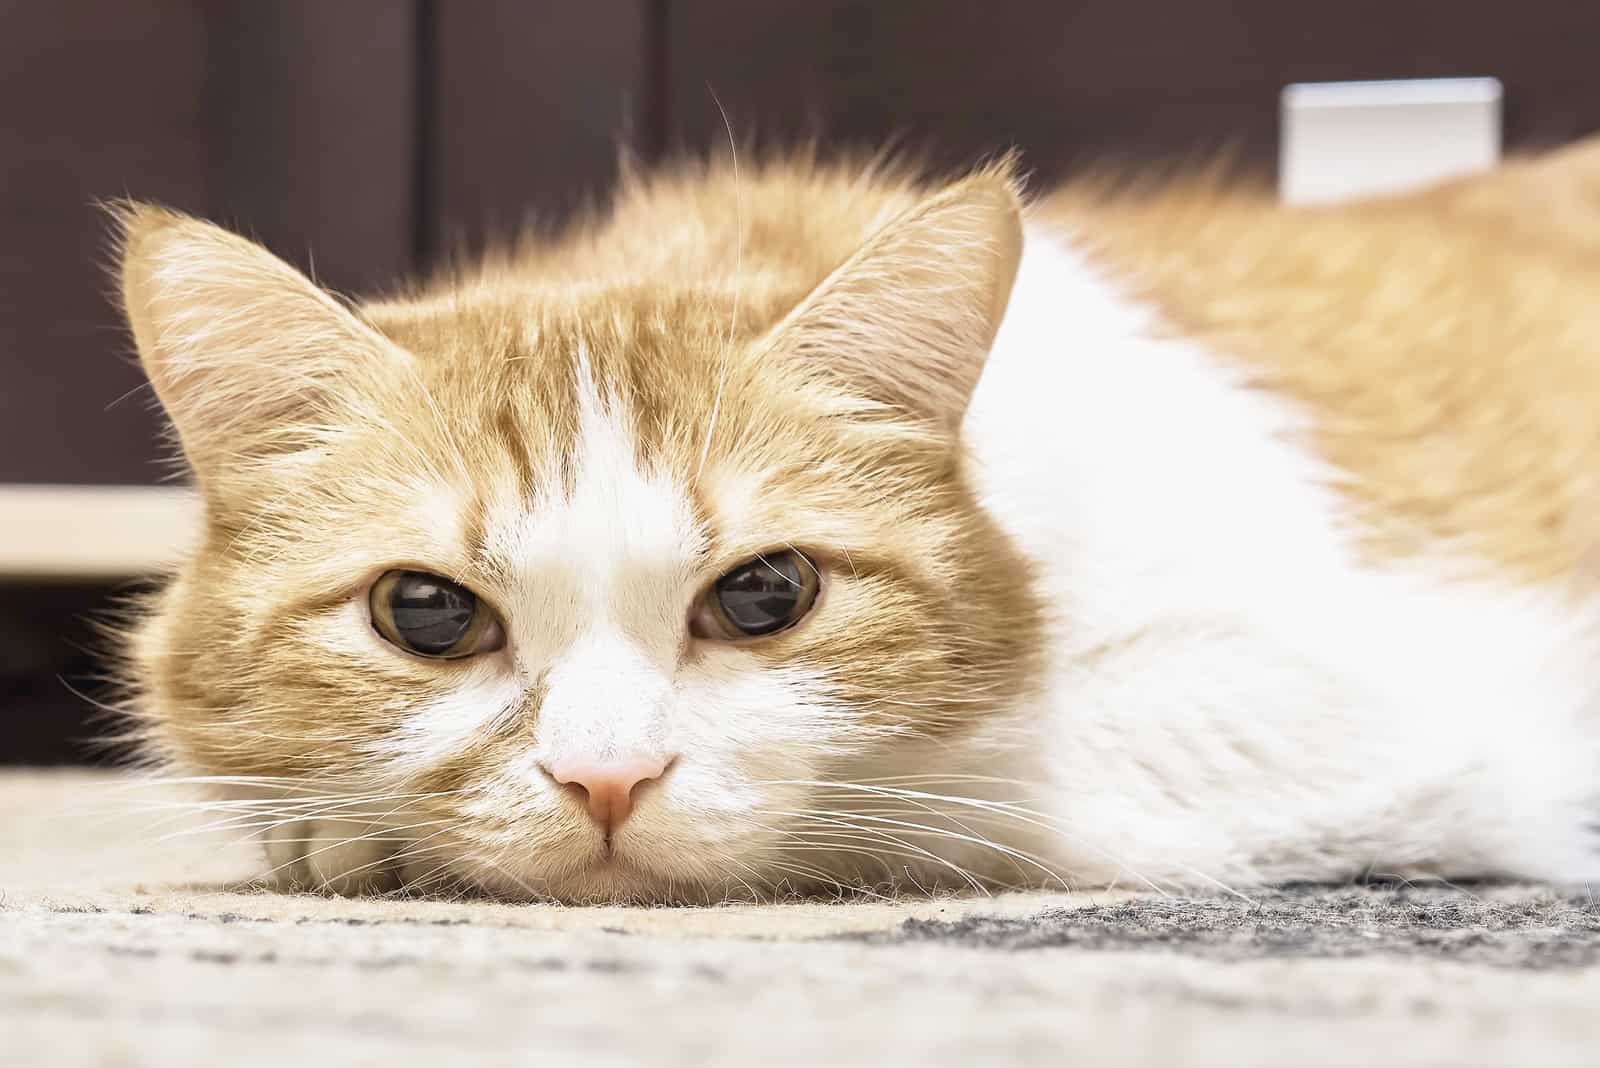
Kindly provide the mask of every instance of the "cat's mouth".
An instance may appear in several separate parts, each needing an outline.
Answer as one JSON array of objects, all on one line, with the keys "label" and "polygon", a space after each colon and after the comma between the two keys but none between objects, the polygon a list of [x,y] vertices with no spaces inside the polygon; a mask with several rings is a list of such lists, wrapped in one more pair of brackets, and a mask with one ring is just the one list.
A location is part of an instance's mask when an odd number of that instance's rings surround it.
[{"label": "cat's mouth", "polygon": [[494,897],[522,901],[548,900],[569,904],[660,904],[707,903],[721,896],[692,881],[673,878],[669,873],[637,863],[622,855],[613,852],[580,865],[566,868],[559,874],[520,873],[503,865],[487,871],[476,865],[467,865],[476,888]]},{"label": "cat's mouth", "polygon": [[601,874],[643,874],[648,872],[648,864],[640,862],[646,859],[639,854],[645,853],[637,843],[630,846],[621,844],[609,836],[601,841],[594,853],[581,870],[588,873]]},{"label": "cat's mouth", "polygon": [[475,851],[463,851],[451,866],[475,886],[494,896],[523,900],[552,899],[566,903],[609,902],[664,903],[705,899],[708,892],[699,888],[700,880],[687,877],[680,865],[673,864],[670,852],[639,834],[604,836],[596,834],[580,847],[558,852],[547,847],[517,860],[476,855]]}]

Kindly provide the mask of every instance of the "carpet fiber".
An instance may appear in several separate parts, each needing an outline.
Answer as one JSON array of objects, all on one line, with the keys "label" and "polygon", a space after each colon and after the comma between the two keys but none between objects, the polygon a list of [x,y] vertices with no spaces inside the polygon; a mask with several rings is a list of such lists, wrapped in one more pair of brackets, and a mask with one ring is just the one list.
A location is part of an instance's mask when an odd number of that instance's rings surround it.
[{"label": "carpet fiber", "polygon": [[0,773],[0,1064],[260,1065],[301,1059],[321,1064],[606,1064],[1179,1064],[1592,1065],[1600,1063],[1600,903],[1583,890],[1503,886],[1292,887],[1240,897],[1181,898],[1121,893],[666,909],[574,908],[454,901],[347,900],[279,895],[240,888],[261,863],[253,852],[145,812],[147,796],[112,776],[84,772]]}]

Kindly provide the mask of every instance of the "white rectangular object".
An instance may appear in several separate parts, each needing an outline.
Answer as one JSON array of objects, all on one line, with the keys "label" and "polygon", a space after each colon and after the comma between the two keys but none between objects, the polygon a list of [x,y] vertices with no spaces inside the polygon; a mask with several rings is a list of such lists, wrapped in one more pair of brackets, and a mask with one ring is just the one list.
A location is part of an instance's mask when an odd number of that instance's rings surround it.
[{"label": "white rectangular object", "polygon": [[1361,196],[1403,192],[1450,177],[1481,171],[1495,165],[1501,154],[1502,86],[1496,78],[1473,78],[1291,84],[1281,92],[1279,196],[1290,203],[1323,203]]},{"label": "white rectangular object", "polygon": [[0,578],[69,579],[129,578],[159,572],[175,563],[199,533],[202,508],[191,490],[176,486],[57,485],[0,484]]}]

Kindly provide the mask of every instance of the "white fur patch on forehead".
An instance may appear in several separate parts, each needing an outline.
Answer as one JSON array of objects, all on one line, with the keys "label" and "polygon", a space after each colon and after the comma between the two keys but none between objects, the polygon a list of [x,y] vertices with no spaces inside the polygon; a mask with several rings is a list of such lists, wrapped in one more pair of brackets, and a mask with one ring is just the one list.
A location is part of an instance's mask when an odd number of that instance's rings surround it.
[{"label": "white fur patch on forehead", "polygon": [[674,650],[681,635],[683,605],[677,604],[685,574],[704,543],[686,491],[668,472],[641,468],[633,422],[623,400],[602,389],[595,381],[586,351],[580,346],[576,363],[577,434],[573,444],[571,488],[548,486],[537,498],[501,501],[489,511],[488,546],[522,585],[513,614],[522,608],[542,633],[539,645],[552,640],[558,649],[598,621],[609,620],[635,633],[668,630]]}]

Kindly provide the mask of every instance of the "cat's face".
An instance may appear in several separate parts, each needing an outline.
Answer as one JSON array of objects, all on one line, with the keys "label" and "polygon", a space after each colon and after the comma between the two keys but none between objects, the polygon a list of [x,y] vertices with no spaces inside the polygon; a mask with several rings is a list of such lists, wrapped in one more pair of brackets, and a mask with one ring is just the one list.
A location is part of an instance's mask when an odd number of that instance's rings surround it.
[{"label": "cat's face", "polygon": [[991,176],[943,193],[892,224],[811,293],[635,281],[550,285],[508,269],[414,300],[347,312],[264,252],[203,224],[145,209],[129,216],[123,288],[142,355],[207,498],[207,536],[135,643],[150,737],[186,770],[241,780],[240,792],[272,801],[271,858],[305,882],[463,881],[507,893],[586,899],[700,900],[767,886],[881,878],[893,836],[846,833],[847,796],[827,784],[928,771],[907,761],[955,740],[1027,688],[1038,637],[1022,564],[970,495],[954,435],[1005,299],[1017,252],[1015,208],[1006,185]]}]

